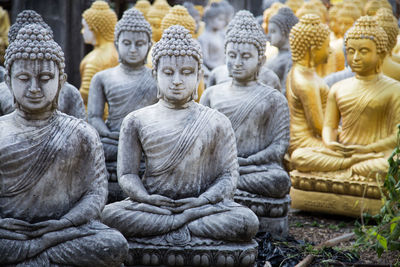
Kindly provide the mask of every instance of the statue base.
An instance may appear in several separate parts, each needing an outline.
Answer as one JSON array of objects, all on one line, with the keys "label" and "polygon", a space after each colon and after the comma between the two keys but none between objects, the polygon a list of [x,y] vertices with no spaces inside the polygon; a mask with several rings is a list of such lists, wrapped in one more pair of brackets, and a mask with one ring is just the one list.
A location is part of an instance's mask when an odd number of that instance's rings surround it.
[{"label": "statue base", "polygon": [[203,266],[219,266],[223,267],[228,266],[256,266],[257,252],[258,244],[253,240],[252,242],[240,244],[234,243],[223,243],[219,245],[206,245],[192,246],[188,245],[184,246],[168,246],[164,245],[158,246],[149,244],[145,244],[134,241],[129,241],[129,253],[126,261],[125,262],[125,266]]},{"label": "statue base", "polygon": [[270,198],[264,197],[246,192],[245,191],[237,190],[234,197],[235,202],[243,205],[248,207],[258,216],[260,223],[259,231],[265,232],[269,232],[273,236],[277,236],[282,237],[287,236],[288,232],[288,221],[287,214],[290,206],[291,200],[290,195],[287,195],[283,198],[278,199],[276,198]]},{"label": "statue base", "polygon": [[316,192],[297,189],[292,187],[290,191],[290,195],[292,200],[291,208],[307,211],[341,215],[353,217],[359,217],[363,212],[367,212],[373,215],[378,214],[382,206],[382,201],[378,199],[365,198],[361,197],[325,192]]}]

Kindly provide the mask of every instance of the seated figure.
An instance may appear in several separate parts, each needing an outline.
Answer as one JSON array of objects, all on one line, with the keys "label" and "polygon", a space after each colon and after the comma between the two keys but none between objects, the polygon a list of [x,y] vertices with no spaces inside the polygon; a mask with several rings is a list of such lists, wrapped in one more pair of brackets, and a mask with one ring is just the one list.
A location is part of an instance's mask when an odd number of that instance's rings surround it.
[{"label": "seated figure", "polygon": [[[298,189],[295,193],[300,197],[315,198],[330,200],[335,199],[338,203],[333,207],[321,205],[308,208],[303,200],[298,204],[293,201],[297,208],[308,209],[341,214],[359,216],[362,202],[369,202],[364,211],[377,212],[380,208],[380,190],[378,186],[388,169],[387,159],[396,146],[397,134],[397,126],[400,122],[400,83],[380,73],[380,67],[387,51],[387,36],[385,32],[377,23],[373,17],[365,16],[358,19],[355,24],[347,33],[345,40],[347,60],[356,76],[334,84],[329,92],[322,134],[324,147],[315,147],[311,146],[295,150],[292,155],[292,164],[296,170],[291,172],[293,186]],[[322,198],[318,192],[327,192]]]},{"label": "seated figure", "polygon": [[[116,26],[115,31],[115,43],[119,56],[120,65],[104,70],[95,74],[92,80],[89,92],[88,111],[88,119],[90,124],[96,128],[102,140],[105,156],[107,168],[110,174],[110,180],[116,182],[116,168],[119,134],[122,120],[131,112],[157,102],[157,86],[150,70],[145,65],[146,58],[151,46],[151,28],[149,24],[138,10],[132,8],[124,12],[123,16]],[[107,103],[109,112],[106,122],[103,119],[105,103]]]},{"label": "seated figure", "polygon": [[290,42],[293,64],[293,66],[287,77],[287,96],[290,112],[290,138],[289,153],[291,154],[296,148],[303,147],[322,147],[323,145],[321,138],[325,104],[329,89],[323,80],[316,73],[315,66],[327,61],[329,50],[329,30],[320,20],[316,15],[309,14],[302,17],[299,23],[292,28],[290,34]]},{"label": "seated figure", "polygon": [[[238,176],[235,137],[229,120],[219,112],[194,102],[197,97],[196,89],[200,80],[202,57],[200,48],[184,27],[176,25],[165,30],[161,39],[154,47],[152,56],[154,69],[158,85],[159,102],[131,113],[124,119],[121,129],[118,156],[118,180],[121,187],[129,197],[125,200],[107,205],[102,214],[102,221],[111,227],[118,229],[130,242],[130,253],[134,262],[144,265],[159,265],[175,263],[180,266],[216,266],[233,260],[236,266],[246,261],[249,267],[255,260],[254,242],[251,241],[258,229],[258,219],[252,211],[236,203],[232,199]],[[139,178],[139,164],[143,153],[146,160],[146,169],[143,177]],[[232,257],[232,251],[247,250],[240,262]],[[220,251],[214,255],[210,250]],[[146,252],[152,250],[151,256]],[[231,244],[229,248],[223,244]]]},{"label": "seated figure", "polygon": [[[240,177],[238,182],[235,200],[251,207],[260,218],[279,217],[286,222],[285,229],[281,228],[275,230],[268,220],[260,220],[262,230],[283,234],[287,234],[287,219],[286,214],[288,209],[290,182],[289,176],[283,167],[283,159],[289,144],[289,111],[287,102],[283,94],[276,90],[259,82],[257,78],[258,72],[265,61],[265,38],[261,28],[250,12],[242,10],[236,14],[236,18],[242,18],[232,20],[233,28],[228,32],[225,43],[228,71],[233,78],[233,82],[227,82],[208,88],[201,99],[200,103],[217,110],[227,116],[230,120],[236,136]],[[241,197],[262,198],[261,202],[257,200],[250,203]],[[275,204],[278,198],[282,203],[282,207],[269,207],[271,202]]]},{"label": "seated figure", "polygon": [[50,33],[38,24],[29,24],[20,30],[15,41],[11,43],[6,52],[6,82],[12,90],[16,103],[16,109],[13,113],[0,117],[0,182],[2,186],[0,193],[0,265],[25,266],[120,266],[127,254],[127,242],[119,232],[99,222],[99,217],[106,200],[107,190],[106,172],[101,144],[97,134],[86,122],[61,113],[55,109],[57,102],[57,95],[66,77],[64,73],[64,57],[61,48],[53,41]]},{"label": "seated figure", "polygon": [[290,49],[289,38],[289,34],[291,29],[298,21],[297,17],[293,13],[290,8],[285,7],[280,9],[277,14],[272,17],[269,21],[268,26],[268,32],[267,39],[271,44],[279,49],[277,56],[270,60],[267,60],[266,67],[270,69],[275,72],[278,76],[280,80],[282,93],[286,96],[286,77],[292,66],[291,54]]}]

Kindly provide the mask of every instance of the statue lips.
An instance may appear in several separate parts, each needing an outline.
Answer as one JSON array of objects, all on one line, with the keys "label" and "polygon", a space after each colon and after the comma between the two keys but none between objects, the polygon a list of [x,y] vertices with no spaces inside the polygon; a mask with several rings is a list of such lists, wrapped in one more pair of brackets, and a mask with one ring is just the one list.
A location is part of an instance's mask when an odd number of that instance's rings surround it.
[{"label": "statue lips", "polygon": [[37,103],[41,102],[44,97],[44,95],[42,94],[40,95],[35,96],[27,95],[25,96],[30,102]]},{"label": "statue lips", "polygon": [[169,91],[170,90],[175,94],[179,94],[186,89],[182,87],[169,87]]}]

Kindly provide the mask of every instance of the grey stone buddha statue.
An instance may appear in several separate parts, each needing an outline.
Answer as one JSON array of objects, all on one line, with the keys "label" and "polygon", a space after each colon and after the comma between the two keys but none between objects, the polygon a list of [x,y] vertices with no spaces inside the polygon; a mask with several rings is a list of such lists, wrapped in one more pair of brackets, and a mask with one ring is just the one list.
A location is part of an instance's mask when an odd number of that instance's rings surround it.
[{"label": "grey stone buddha statue", "polygon": [[0,205],[0,266],[120,266],[128,251],[127,242],[119,232],[106,226],[99,221],[99,216],[105,204],[107,193],[107,183],[103,152],[99,138],[95,130],[84,121],[64,114],[56,110],[58,95],[66,78],[64,71],[64,56],[60,47],[53,40],[50,32],[37,24],[31,24],[23,27],[7,49],[5,59],[7,85],[11,88],[16,102],[16,110],[10,114],[0,117]]},{"label": "grey stone buddha statue", "polygon": [[[115,33],[115,42],[119,57],[120,64],[115,67],[104,70],[95,74],[91,82],[89,93],[88,106],[88,120],[91,125],[96,128],[102,140],[105,156],[107,168],[110,173],[110,181],[116,181],[116,167],[119,135],[121,124],[126,115],[133,111],[155,103],[157,102],[157,86],[150,69],[145,66],[147,56],[151,46],[151,26],[145,19],[141,12],[134,8],[132,8],[124,12],[123,16],[120,21],[116,24]],[[105,123],[103,119],[105,103],[108,103],[108,117]]]},{"label": "grey stone buddha statue", "polygon": [[235,200],[250,207],[259,216],[261,229],[277,235],[287,234],[287,219],[286,215],[290,199],[289,195],[290,179],[283,165],[283,158],[287,150],[289,142],[289,111],[286,99],[280,92],[259,82],[257,78],[258,73],[265,61],[265,35],[250,12],[242,10],[237,13],[235,18],[230,26],[231,30],[227,33],[225,47],[228,70],[234,80],[208,88],[202,97],[200,103],[217,110],[227,116],[230,120],[235,133],[237,144],[239,168],[239,176]]},{"label": "grey stone buddha statue", "polygon": [[[154,72],[158,85],[158,103],[135,111],[126,116],[121,126],[118,157],[118,180],[121,187],[129,197],[125,200],[107,205],[102,214],[102,222],[118,230],[129,240],[130,252],[126,265],[211,266],[250,266],[255,263],[256,251],[253,239],[258,229],[258,219],[251,210],[236,203],[232,199],[238,176],[237,156],[234,132],[228,119],[217,111],[196,103],[198,84],[201,78],[202,55],[199,46],[184,27],[176,25],[165,30],[160,41],[155,44],[152,54]],[[143,177],[139,178],[139,165],[143,153],[146,160],[146,169]]]},{"label": "grey stone buddha statue", "polygon": [[[59,94],[58,99],[58,110],[69,115],[82,119],[86,120],[86,114],[84,106],[83,101],[77,88],[67,82],[65,82]],[[11,43],[16,39],[18,31],[23,27],[29,24],[34,23],[39,24],[48,31],[51,36],[53,34],[50,27],[45,23],[40,15],[36,12],[32,10],[25,10],[17,15],[16,21],[10,28],[8,35],[9,43]],[[14,101],[11,93],[5,82],[0,82],[0,116],[10,113],[14,110]]]},{"label": "grey stone buddha statue", "polygon": [[289,34],[291,29],[298,21],[298,19],[290,8],[286,7],[279,9],[277,14],[271,17],[268,24],[268,33],[267,38],[271,45],[277,47],[279,52],[278,52],[277,56],[266,62],[266,67],[270,69],[276,73],[280,79],[282,91],[285,96],[286,92],[286,77],[292,66],[292,60],[290,50],[289,38]]}]

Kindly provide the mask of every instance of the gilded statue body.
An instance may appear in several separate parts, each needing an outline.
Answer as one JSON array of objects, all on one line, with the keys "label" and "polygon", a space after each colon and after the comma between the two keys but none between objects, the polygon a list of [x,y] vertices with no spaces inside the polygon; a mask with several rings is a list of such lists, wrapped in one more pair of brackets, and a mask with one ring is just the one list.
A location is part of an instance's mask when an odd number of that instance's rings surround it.
[{"label": "gilded statue body", "polygon": [[[242,196],[247,197],[251,196],[261,198],[283,199],[288,194],[290,187],[290,180],[288,174],[283,167],[283,158],[289,143],[289,110],[285,96],[275,89],[258,82],[257,75],[265,60],[265,41],[264,34],[254,18],[248,11],[239,11],[235,17],[242,19],[231,21],[236,24],[227,34],[225,46],[228,70],[233,78],[233,82],[226,82],[207,89],[200,102],[205,105],[217,110],[227,116],[230,120],[234,129],[237,142],[239,169],[240,176],[237,184],[239,198],[234,199],[239,202]],[[280,211],[266,211],[261,207],[254,210],[259,217],[282,217],[286,216],[285,207]],[[262,229],[268,231],[274,231],[270,225],[261,225]],[[276,232],[283,234],[288,229],[281,229]]]},{"label": "gilded statue body", "polygon": [[[380,73],[380,68],[386,52],[387,35],[377,24],[374,18],[367,16],[360,18],[348,32],[345,41],[348,63],[357,76],[336,83],[329,92],[323,127],[322,136],[324,146],[317,148],[313,147],[301,148],[292,153],[292,163],[296,170],[291,173],[294,184],[298,189],[312,190],[376,199],[379,205],[380,192],[376,184],[376,178],[379,174],[383,175],[387,172],[388,164],[387,159],[396,145],[397,126],[400,122],[400,83]],[[322,177],[314,183],[311,179],[303,178],[311,176]],[[379,207],[368,207],[376,212]],[[345,213],[339,207],[336,212]],[[352,215],[359,215],[359,211],[354,214],[354,210]]]},{"label": "gilded statue body", "polygon": [[90,44],[94,46],[93,50],[83,58],[80,64],[81,82],[80,90],[85,106],[87,106],[90,84],[93,77],[96,73],[102,70],[114,67],[118,64],[118,55],[114,43],[114,28],[118,18],[105,1],[95,1],[90,8],[85,11],[82,15],[82,33],[85,44]]},{"label": "gilded statue body", "polygon": [[[144,66],[149,51],[151,47],[151,29],[150,25],[139,11],[132,8],[125,12],[121,20],[117,23],[115,31],[115,42],[119,55],[120,64],[118,66],[99,72],[93,77],[90,87],[88,109],[88,119],[90,124],[96,128],[100,135],[103,145],[107,167],[110,173],[112,181],[116,181],[116,167],[119,135],[121,124],[126,115],[133,111],[155,103],[157,102],[157,86],[151,74],[151,70]],[[105,103],[107,103],[109,112],[106,122],[103,119]]]},{"label": "gilded statue body", "polygon": [[[294,26],[290,33],[290,43],[292,55],[293,65],[287,79],[287,97],[290,110],[290,140],[289,153],[300,147],[322,147],[323,145],[321,138],[325,105],[329,89],[322,79],[317,74],[315,70],[316,65],[326,62],[329,50],[329,32],[326,26],[320,22],[320,19],[315,15],[310,14],[302,17],[299,23]],[[313,41],[317,44],[312,45]]]},{"label": "gilded statue body", "polygon": [[99,222],[100,212],[105,204],[107,192],[107,184],[104,159],[100,141],[96,133],[86,122],[56,111],[57,95],[66,77],[64,73],[64,59],[62,50],[52,39],[51,34],[38,24],[29,24],[20,30],[15,41],[11,43],[6,53],[7,83],[12,90],[16,103],[16,111],[0,118],[0,168],[2,189],[0,193],[0,265],[47,266],[120,266],[128,251],[127,242],[119,232]]},{"label": "gilded statue body", "polygon": [[[187,251],[195,251],[200,244],[205,252],[211,246],[222,249],[219,244],[248,244],[257,232],[258,226],[257,217],[248,209],[232,201],[238,175],[238,170],[234,132],[228,119],[218,112],[193,101],[197,96],[196,89],[199,82],[202,62],[200,48],[191,37],[188,30],[181,26],[173,26],[163,32],[163,38],[154,46],[152,58],[158,86],[160,99],[158,103],[130,113],[122,122],[118,156],[118,182],[129,198],[125,200],[107,205],[102,214],[103,223],[118,229],[129,241],[134,253],[139,249],[151,247],[152,250],[168,249],[171,254],[182,246]],[[182,266],[200,265],[207,266],[216,266],[214,260],[206,254],[202,257],[193,255],[185,259],[181,256],[172,254],[171,260],[180,262]],[[142,153],[146,156],[146,169],[144,177],[138,178],[139,166]],[[154,251],[156,265],[164,264]],[[251,265],[256,259],[248,256]],[[172,44],[176,45],[174,51],[169,50]],[[225,261],[229,255],[219,257]]]}]

